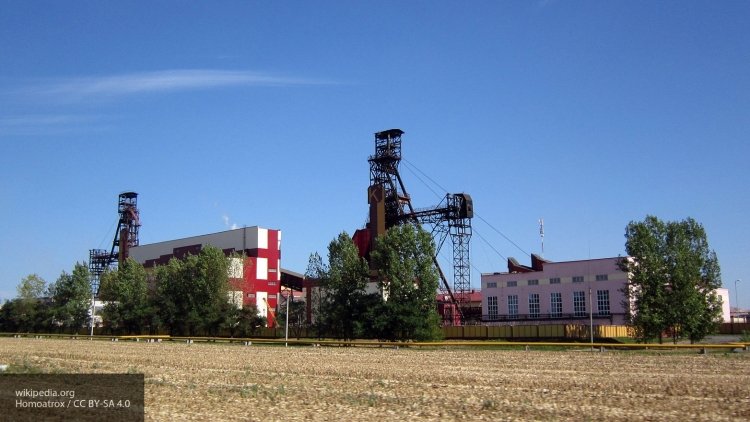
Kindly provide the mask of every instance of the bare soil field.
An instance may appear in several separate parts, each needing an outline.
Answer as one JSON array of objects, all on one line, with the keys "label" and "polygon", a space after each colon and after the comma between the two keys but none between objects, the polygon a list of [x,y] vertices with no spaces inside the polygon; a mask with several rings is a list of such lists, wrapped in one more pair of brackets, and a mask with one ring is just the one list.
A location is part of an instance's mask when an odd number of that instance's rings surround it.
[{"label": "bare soil field", "polygon": [[605,420],[610,421],[659,420],[750,420],[750,353],[725,353],[608,351],[568,350],[552,351],[380,348],[243,346],[236,344],[210,344],[111,342],[77,340],[0,338],[0,363],[21,370],[61,373],[145,373],[146,420],[257,420],[326,421],[373,420]]}]

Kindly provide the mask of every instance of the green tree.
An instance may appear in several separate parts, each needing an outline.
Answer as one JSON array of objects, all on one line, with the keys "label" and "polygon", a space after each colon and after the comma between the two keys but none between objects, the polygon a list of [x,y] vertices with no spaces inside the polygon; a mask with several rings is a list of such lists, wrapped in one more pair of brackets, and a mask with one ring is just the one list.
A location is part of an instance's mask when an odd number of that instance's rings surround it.
[{"label": "green tree", "polygon": [[[324,335],[325,328],[322,322],[321,312],[324,294],[322,288],[313,288],[310,297],[311,302],[310,305],[312,312],[311,326],[315,331],[318,338],[322,338]],[[320,282],[320,277],[324,274],[325,268],[321,256],[316,252],[310,255],[307,268],[306,267],[305,277],[313,282]]]},{"label": "green tree", "polygon": [[[305,316],[306,304],[302,301],[294,301],[292,297],[291,300],[288,304],[289,308],[289,324],[288,324],[290,336],[295,337],[300,337],[305,326]],[[278,326],[282,329],[286,327],[287,315],[287,305],[286,300],[289,300],[285,293],[283,303],[279,303],[279,311],[277,316]]]},{"label": "green tree", "polygon": [[366,310],[363,305],[366,295],[365,291],[369,278],[369,271],[367,262],[359,256],[358,251],[350,236],[346,232],[342,232],[337,238],[331,241],[328,247],[328,265],[323,265],[322,260],[312,261],[316,255],[312,256],[308,272],[320,281],[322,290],[319,313],[319,323],[324,330],[335,337],[347,340],[356,338],[365,334],[365,314]]},{"label": "green tree", "polygon": [[252,337],[256,335],[259,329],[266,326],[267,322],[266,318],[260,315],[258,309],[253,304],[236,310],[235,332],[241,337]]},{"label": "green tree", "polygon": [[17,288],[17,298],[6,303],[7,308],[4,313],[5,325],[12,331],[34,331],[41,328],[46,317],[46,305],[43,297],[46,290],[46,283],[38,274],[30,274],[22,279]]},{"label": "green tree", "polygon": [[49,290],[52,300],[52,314],[55,321],[61,326],[70,330],[75,331],[79,330],[89,320],[89,312],[92,297],[91,292],[88,267],[80,263],[76,263],[73,270],[72,274],[63,272]]},{"label": "green tree", "polygon": [[375,330],[381,338],[392,340],[414,340],[427,341],[441,338],[440,319],[437,313],[436,297],[439,276],[433,262],[434,244],[430,235],[421,228],[410,225],[402,225],[389,228],[383,237],[379,238],[370,258],[378,269],[379,286],[386,300],[380,307],[374,307],[375,315],[371,315]]},{"label": "green tree", "polygon": [[106,302],[102,314],[105,324],[112,328],[130,333],[141,333],[153,318],[154,309],[150,304],[148,290],[148,278],[146,270],[142,265],[129,257],[116,271],[108,271],[102,275],[99,295],[100,299]]},{"label": "green tree", "polygon": [[636,330],[637,337],[643,341],[656,337],[661,341],[663,332],[671,332],[675,342],[684,336],[695,342],[703,338],[715,329],[721,314],[721,303],[714,290],[721,286],[719,263],[715,253],[709,249],[706,233],[702,226],[691,218],[676,222],[664,222],[653,216],[647,216],[643,222],[630,222],[626,229],[626,250],[629,258],[620,259],[619,267],[629,273],[629,282],[623,291],[626,296],[626,307],[629,311],[629,322]]},{"label": "green tree", "polygon": [[709,249],[706,232],[704,228],[691,217],[683,221],[669,223],[667,243],[670,255],[667,261],[671,278],[668,299],[673,336],[675,340],[679,337],[686,337],[692,342],[699,341],[716,330],[721,317],[721,303],[715,291],[721,287],[720,267],[715,252]]},{"label": "green tree", "polygon": [[17,296],[19,299],[32,300],[38,300],[42,298],[46,290],[46,283],[43,278],[36,274],[30,274],[22,279],[17,288]]},{"label": "green tree", "polygon": [[191,255],[181,260],[173,259],[166,265],[156,268],[157,298],[160,319],[168,328],[171,334],[180,335],[188,334],[193,335],[197,333],[216,334],[225,322],[230,309],[227,305],[229,285],[228,280],[228,260],[221,250],[208,245],[197,255]]}]

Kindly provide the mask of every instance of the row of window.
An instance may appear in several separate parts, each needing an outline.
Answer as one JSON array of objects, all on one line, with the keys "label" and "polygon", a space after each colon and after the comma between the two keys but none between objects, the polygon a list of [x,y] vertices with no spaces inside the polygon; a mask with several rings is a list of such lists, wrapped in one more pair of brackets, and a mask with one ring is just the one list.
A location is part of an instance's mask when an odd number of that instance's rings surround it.
[{"label": "row of window", "polygon": [[[575,291],[573,294],[573,301],[574,315],[577,317],[582,317],[587,315],[586,296],[586,291]],[[597,290],[597,312],[599,316],[606,316],[610,315],[610,307],[609,290]],[[550,293],[549,311],[550,317],[561,317],[563,308],[562,294],[559,291]],[[528,315],[532,318],[537,318],[541,316],[540,293],[530,293],[528,297]],[[507,295],[508,316],[512,318],[519,316],[519,299],[518,295]],[[489,296],[487,299],[488,315],[490,319],[495,318],[499,315],[499,305],[497,296]]]},{"label": "row of window", "polygon": [[[608,274],[599,274],[595,276],[596,281],[608,281]],[[584,282],[584,276],[572,276],[572,283],[580,283]],[[527,281],[527,286],[534,286],[539,285],[539,279],[531,279]],[[558,277],[548,279],[550,284],[560,284],[562,280]],[[515,287],[518,285],[518,281],[506,281],[506,287]],[[486,285],[487,288],[497,288],[497,282],[487,282]]]}]

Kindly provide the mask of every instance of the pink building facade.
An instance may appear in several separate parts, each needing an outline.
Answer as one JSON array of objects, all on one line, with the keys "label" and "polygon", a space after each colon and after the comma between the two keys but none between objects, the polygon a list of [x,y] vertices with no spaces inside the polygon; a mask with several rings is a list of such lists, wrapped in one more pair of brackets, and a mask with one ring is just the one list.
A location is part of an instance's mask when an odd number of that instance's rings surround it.
[{"label": "pink building facade", "polygon": [[504,272],[481,274],[482,292],[482,320],[488,324],[542,324],[581,323],[592,318],[595,325],[624,325],[626,316],[625,296],[622,290],[627,284],[627,274],[617,267],[618,257],[564,262],[550,262],[532,254],[532,266],[519,265],[512,257],[508,262],[509,272]]}]

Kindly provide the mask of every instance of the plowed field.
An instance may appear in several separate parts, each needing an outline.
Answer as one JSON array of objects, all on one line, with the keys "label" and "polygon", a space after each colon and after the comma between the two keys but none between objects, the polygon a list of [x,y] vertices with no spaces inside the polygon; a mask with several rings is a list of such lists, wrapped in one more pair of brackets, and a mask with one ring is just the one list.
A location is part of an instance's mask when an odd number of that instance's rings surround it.
[{"label": "plowed field", "polygon": [[592,352],[572,349],[559,351],[373,348],[247,346],[215,344],[108,342],[76,340],[1,338],[0,343],[0,364],[11,364],[11,369],[61,373],[145,373],[146,420],[312,420],[329,421],[368,420],[583,420],[630,421],[639,420],[750,420],[750,353],[643,352],[627,351]]}]

